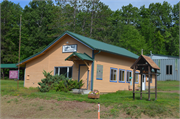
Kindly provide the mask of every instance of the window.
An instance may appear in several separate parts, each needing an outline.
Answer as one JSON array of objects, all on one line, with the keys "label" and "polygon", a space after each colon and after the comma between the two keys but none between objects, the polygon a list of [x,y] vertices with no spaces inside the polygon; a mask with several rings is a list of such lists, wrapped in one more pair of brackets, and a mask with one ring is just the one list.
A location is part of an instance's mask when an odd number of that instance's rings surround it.
[{"label": "window", "polygon": [[96,79],[101,80],[102,80],[103,72],[103,65],[97,65],[97,70]]},{"label": "window", "polygon": [[[135,74],[135,83],[137,83],[138,85],[139,81],[139,74]],[[140,73],[138,72],[137,72],[135,73]]]},{"label": "window", "polygon": [[132,71],[128,70],[127,71],[127,83],[130,83],[131,79],[129,78],[132,77]]},{"label": "window", "polygon": [[125,70],[121,69],[119,69],[119,82],[124,83],[125,83]]},{"label": "window", "polygon": [[117,68],[110,68],[110,82],[117,82]]},{"label": "window", "polygon": [[166,65],[166,75],[172,75],[172,65]]},{"label": "window", "polygon": [[61,75],[62,74],[69,78],[72,78],[72,67],[55,67],[55,76],[56,74]]}]

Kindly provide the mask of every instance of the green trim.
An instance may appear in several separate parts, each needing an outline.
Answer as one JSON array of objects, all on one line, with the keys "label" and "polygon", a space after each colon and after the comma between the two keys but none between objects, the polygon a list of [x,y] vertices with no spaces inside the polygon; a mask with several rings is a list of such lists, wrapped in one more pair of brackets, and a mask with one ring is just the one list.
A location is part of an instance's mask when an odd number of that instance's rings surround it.
[{"label": "green trim", "polygon": [[93,60],[91,70],[91,91],[93,91],[93,85],[94,73],[94,50],[92,50],[92,58]]},{"label": "green trim", "polygon": [[70,57],[74,56],[74,55],[78,57],[82,60],[86,60],[93,61],[93,59],[91,57],[84,53],[85,54],[74,52],[72,54],[65,59],[65,61],[69,59]]},{"label": "green trim", "polygon": [[16,65],[18,64],[1,64],[1,68],[18,68]]}]

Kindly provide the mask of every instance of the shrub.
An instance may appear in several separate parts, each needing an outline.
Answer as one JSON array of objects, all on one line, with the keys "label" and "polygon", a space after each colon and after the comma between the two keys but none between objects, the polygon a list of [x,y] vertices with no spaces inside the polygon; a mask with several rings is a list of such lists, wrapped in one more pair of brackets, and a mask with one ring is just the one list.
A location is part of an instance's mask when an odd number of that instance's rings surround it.
[{"label": "shrub", "polygon": [[56,91],[62,91],[67,92],[73,89],[78,89],[82,87],[83,86],[82,79],[79,83],[77,80],[73,80],[69,79],[70,80],[63,80],[58,83],[54,83],[53,85],[53,89]]},{"label": "shrub", "polygon": [[37,88],[42,92],[49,92],[49,90],[62,91],[67,92],[74,88],[79,89],[80,86],[80,88],[83,86],[82,79],[79,83],[77,80],[73,80],[65,77],[65,75],[59,75],[61,76],[57,75],[53,76],[51,75],[52,71],[50,72],[46,72],[44,69],[43,73],[45,77],[45,78],[41,80],[42,81],[37,83],[41,86]]}]

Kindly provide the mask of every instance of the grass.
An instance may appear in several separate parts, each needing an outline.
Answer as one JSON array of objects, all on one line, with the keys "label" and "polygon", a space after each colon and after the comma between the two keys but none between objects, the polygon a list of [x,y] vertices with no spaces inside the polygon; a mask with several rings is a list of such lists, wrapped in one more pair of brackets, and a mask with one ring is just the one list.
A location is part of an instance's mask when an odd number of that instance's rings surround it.
[{"label": "grass", "polygon": [[[101,94],[99,99],[88,99],[87,95],[73,94],[69,92],[68,93],[62,92],[56,92],[52,91],[44,93],[40,92],[39,92],[37,88],[24,88],[23,85],[24,81],[19,81],[19,88],[17,91],[17,85],[16,81],[8,80],[1,80],[1,95],[3,95],[21,96],[25,98],[32,98],[51,99],[55,99],[59,101],[63,100],[72,101],[74,100],[82,102],[83,101],[90,103],[98,103],[98,101],[101,105],[108,106],[106,107],[110,106],[114,107],[107,113],[113,117],[117,117],[119,113],[123,111],[124,112],[128,115],[132,117],[138,118],[143,113],[151,117],[159,116],[170,117],[180,117],[178,116],[179,110],[179,95],[178,93],[158,92],[157,99],[155,102],[155,94],[151,94],[151,101],[147,101],[148,97],[148,95],[147,94],[143,94],[142,100],[140,100],[140,94],[137,93],[135,96],[136,98],[137,99],[133,100],[131,91],[118,91],[114,93],[102,94]],[[171,90],[179,90],[179,87],[175,87],[180,83],[177,81],[158,81],[158,90],[162,90],[166,91]],[[39,107],[39,110],[43,110],[43,107]],[[18,99],[13,101],[18,102]],[[84,112],[89,114],[89,111]],[[8,104],[11,101],[7,101]]]},{"label": "grass", "polygon": [[170,91],[179,90],[179,81],[158,81],[157,84],[157,90],[166,91]]}]

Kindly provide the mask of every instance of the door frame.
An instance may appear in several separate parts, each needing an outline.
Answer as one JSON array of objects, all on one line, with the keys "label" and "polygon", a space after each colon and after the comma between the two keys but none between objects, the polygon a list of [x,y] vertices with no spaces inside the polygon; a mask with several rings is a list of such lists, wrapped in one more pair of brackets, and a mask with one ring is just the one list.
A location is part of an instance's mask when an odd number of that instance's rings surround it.
[{"label": "door frame", "polygon": [[[80,68],[81,66],[85,66],[88,67],[85,65],[87,64],[79,64],[78,79],[78,83],[80,80]],[[84,88],[88,90],[88,85],[89,77],[89,71],[87,67],[87,70],[87,88]]]}]

